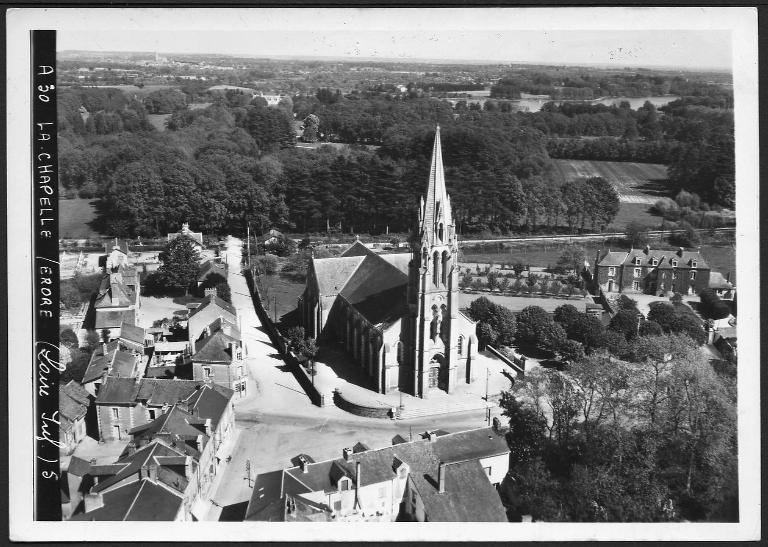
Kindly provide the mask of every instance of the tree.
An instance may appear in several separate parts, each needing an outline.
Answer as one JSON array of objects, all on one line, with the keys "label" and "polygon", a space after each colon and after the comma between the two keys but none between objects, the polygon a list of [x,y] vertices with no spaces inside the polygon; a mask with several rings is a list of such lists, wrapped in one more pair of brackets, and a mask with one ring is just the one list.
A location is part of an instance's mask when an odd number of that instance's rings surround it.
[{"label": "tree", "polygon": [[306,142],[315,142],[318,140],[320,123],[320,119],[314,114],[309,114],[303,121],[304,128],[302,136],[302,140]]},{"label": "tree", "polygon": [[579,312],[576,307],[570,304],[563,304],[555,309],[553,317],[555,321],[568,331],[573,323],[576,321],[579,316]]},{"label": "tree", "polygon": [[650,321],[646,320],[641,322],[639,329],[639,335],[644,337],[647,336],[658,336],[663,334],[663,329],[658,323],[654,321]]},{"label": "tree", "polygon": [[570,245],[564,249],[558,259],[557,264],[568,270],[574,271],[575,273],[579,273],[584,264],[586,256],[586,252],[583,247],[576,245]]},{"label": "tree", "polygon": [[631,340],[637,336],[639,327],[639,319],[638,312],[625,309],[620,309],[611,319],[607,329],[624,335],[627,340]]},{"label": "tree", "polygon": [[513,264],[513,269],[515,273],[515,275],[519,277],[523,271],[524,271],[528,268],[522,263],[518,261]]},{"label": "tree", "polygon": [[193,241],[186,237],[177,237],[168,243],[167,247],[159,255],[159,259],[162,263],[157,271],[162,284],[168,289],[184,290],[186,296],[191,285],[197,278],[199,270],[200,254]]},{"label": "tree", "polygon": [[286,331],[285,336],[287,340],[288,349],[292,351],[296,351],[300,350],[305,338],[305,331],[303,327],[299,326],[295,326],[290,328]]},{"label": "tree", "polygon": [[677,313],[671,325],[671,331],[677,333],[685,334],[695,341],[699,345],[705,343],[707,338],[706,332],[704,331],[700,322],[695,316],[689,313]]},{"label": "tree", "polygon": [[632,347],[623,334],[612,330],[607,330],[604,335],[604,341],[605,347],[610,354],[614,355],[620,359],[627,359],[631,357],[632,353]]},{"label": "tree", "polygon": [[478,341],[480,349],[484,349],[487,345],[495,343],[498,337],[498,334],[488,322],[482,321],[477,324],[477,331]]},{"label": "tree", "polygon": [[605,342],[604,337],[605,333],[605,329],[600,319],[585,313],[577,312],[578,313],[573,320],[567,330],[568,337],[583,344],[586,352],[589,353],[604,346]]},{"label": "tree", "polygon": [[60,344],[67,347],[72,350],[79,348],[79,341],[77,336],[72,329],[67,328],[61,331],[59,336],[60,340]]},{"label": "tree", "polygon": [[539,333],[551,320],[545,310],[538,306],[528,306],[521,311],[517,316],[517,327],[516,338],[518,343],[530,346],[536,346],[539,340]]},{"label": "tree", "polygon": [[264,255],[256,257],[254,261],[254,268],[258,276],[262,274],[270,276],[275,274],[278,270],[279,264],[276,256],[268,253]]},{"label": "tree", "polygon": [[624,294],[621,294],[617,300],[616,304],[619,309],[622,310],[637,311],[637,301],[631,298]]},{"label": "tree", "polygon": [[569,339],[565,339],[556,350],[556,352],[563,361],[570,363],[578,362],[585,357],[584,347],[581,343]]},{"label": "tree", "polygon": [[225,281],[219,283],[215,286],[216,290],[216,295],[223,300],[231,304],[231,289],[229,284]]},{"label": "tree", "polygon": [[673,305],[663,302],[652,302],[649,306],[649,312],[647,316],[647,319],[660,325],[665,332],[670,332],[672,329],[672,325],[675,319],[676,315],[675,309]]},{"label": "tree", "polygon": [[502,409],[502,415],[508,418],[509,431],[508,435],[510,450],[510,466],[513,467],[530,462],[539,456],[543,445],[546,422],[542,417],[517,400],[512,392],[502,391],[499,405]]}]

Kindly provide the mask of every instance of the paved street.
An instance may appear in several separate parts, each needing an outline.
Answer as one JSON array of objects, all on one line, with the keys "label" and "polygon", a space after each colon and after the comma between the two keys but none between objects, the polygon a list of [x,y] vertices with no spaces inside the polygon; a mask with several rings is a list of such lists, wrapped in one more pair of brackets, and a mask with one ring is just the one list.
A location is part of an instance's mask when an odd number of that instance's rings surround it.
[{"label": "paved street", "polygon": [[[291,466],[291,458],[301,453],[307,453],[317,461],[339,456],[342,448],[361,441],[373,448],[388,446],[394,434],[408,436],[410,430],[414,436],[428,429],[442,428],[452,432],[486,425],[485,410],[480,410],[402,421],[394,421],[359,417],[345,412],[332,405],[320,408],[313,405],[284,363],[262,327],[253,307],[247,284],[241,270],[242,243],[238,238],[228,237],[225,259],[229,265],[228,281],[232,292],[232,302],[238,311],[244,343],[246,347],[249,382],[248,392],[244,398],[235,398],[235,406],[238,436],[231,449],[222,451],[222,456],[232,455],[230,463],[224,463],[216,484],[207,520],[218,520],[223,507],[248,501],[251,493],[246,475],[246,460],[250,460],[251,475]],[[495,417],[500,414],[499,409],[494,407],[492,412]]]}]

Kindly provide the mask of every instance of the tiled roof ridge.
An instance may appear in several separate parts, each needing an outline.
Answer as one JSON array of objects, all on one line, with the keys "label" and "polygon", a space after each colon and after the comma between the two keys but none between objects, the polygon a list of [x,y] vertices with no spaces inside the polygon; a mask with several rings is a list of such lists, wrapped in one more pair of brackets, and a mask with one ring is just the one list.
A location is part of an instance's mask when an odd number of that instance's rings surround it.
[{"label": "tiled roof ridge", "polygon": [[126,521],[140,495],[141,492],[146,484],[146,480],[142,480],[139,488],[131,503],[122,520]]}]

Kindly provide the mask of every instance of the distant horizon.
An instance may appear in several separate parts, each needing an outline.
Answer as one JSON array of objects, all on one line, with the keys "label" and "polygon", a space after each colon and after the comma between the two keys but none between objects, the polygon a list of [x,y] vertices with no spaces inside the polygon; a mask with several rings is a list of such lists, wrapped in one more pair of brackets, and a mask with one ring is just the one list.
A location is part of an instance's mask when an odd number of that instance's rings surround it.
[{"label": "distant horizon", "polygon": [[700,66],[661,64],[618,64],[587,62],[562,62],[558,63],[542,61],[518,60],[498,60],[437,58],[417,57],[410,58],[384,57],[368,57],[349,55],[324,56],[319,55],[226,53],[217,51],[203,52],[180,52],[153,50],[115,50],[67,49],[58,51],[57,55],[68,54],[86,54],[107,55],[112,54],[129,55],[146,54],[151,57],[157,54],[164,57],[175,56],[218,56],[232,58],[244,58],[266,60],[294,60],[340,62],[352,63],[356,62],[377,63],[453,64],[462,65],[485,65],[489,66],[510,65],[525,65],[555,67],[561,66],[611,69],[615,70],[634,69],[661,70],[673,70],[685,72],[707,72],[732,74],[731,66],[705,65]]}]

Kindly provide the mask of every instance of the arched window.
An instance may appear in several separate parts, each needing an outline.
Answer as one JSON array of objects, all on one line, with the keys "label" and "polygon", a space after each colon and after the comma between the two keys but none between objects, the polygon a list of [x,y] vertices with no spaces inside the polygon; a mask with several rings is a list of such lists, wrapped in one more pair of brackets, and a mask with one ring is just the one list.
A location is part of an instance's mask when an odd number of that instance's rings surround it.
[{"label": "arched window", "polygon": [[458,341],[458,355],[462,355],[463,353],[464,338],[463,336],[459,336]]},{"label": "arched window", "polygon": [[443,225],[441,222],[438,227],[438,238],[441,243],[444,241],[444,230]]},{"label": "arched window", "polygon": [[433,284],[437,287],[439,280],[439,255],[436,250],[433,255]]},{"label": "arched window", "polygon": [[442,284],[447,286],[448,268],[449,255],[445,250],[442,254]]}]

